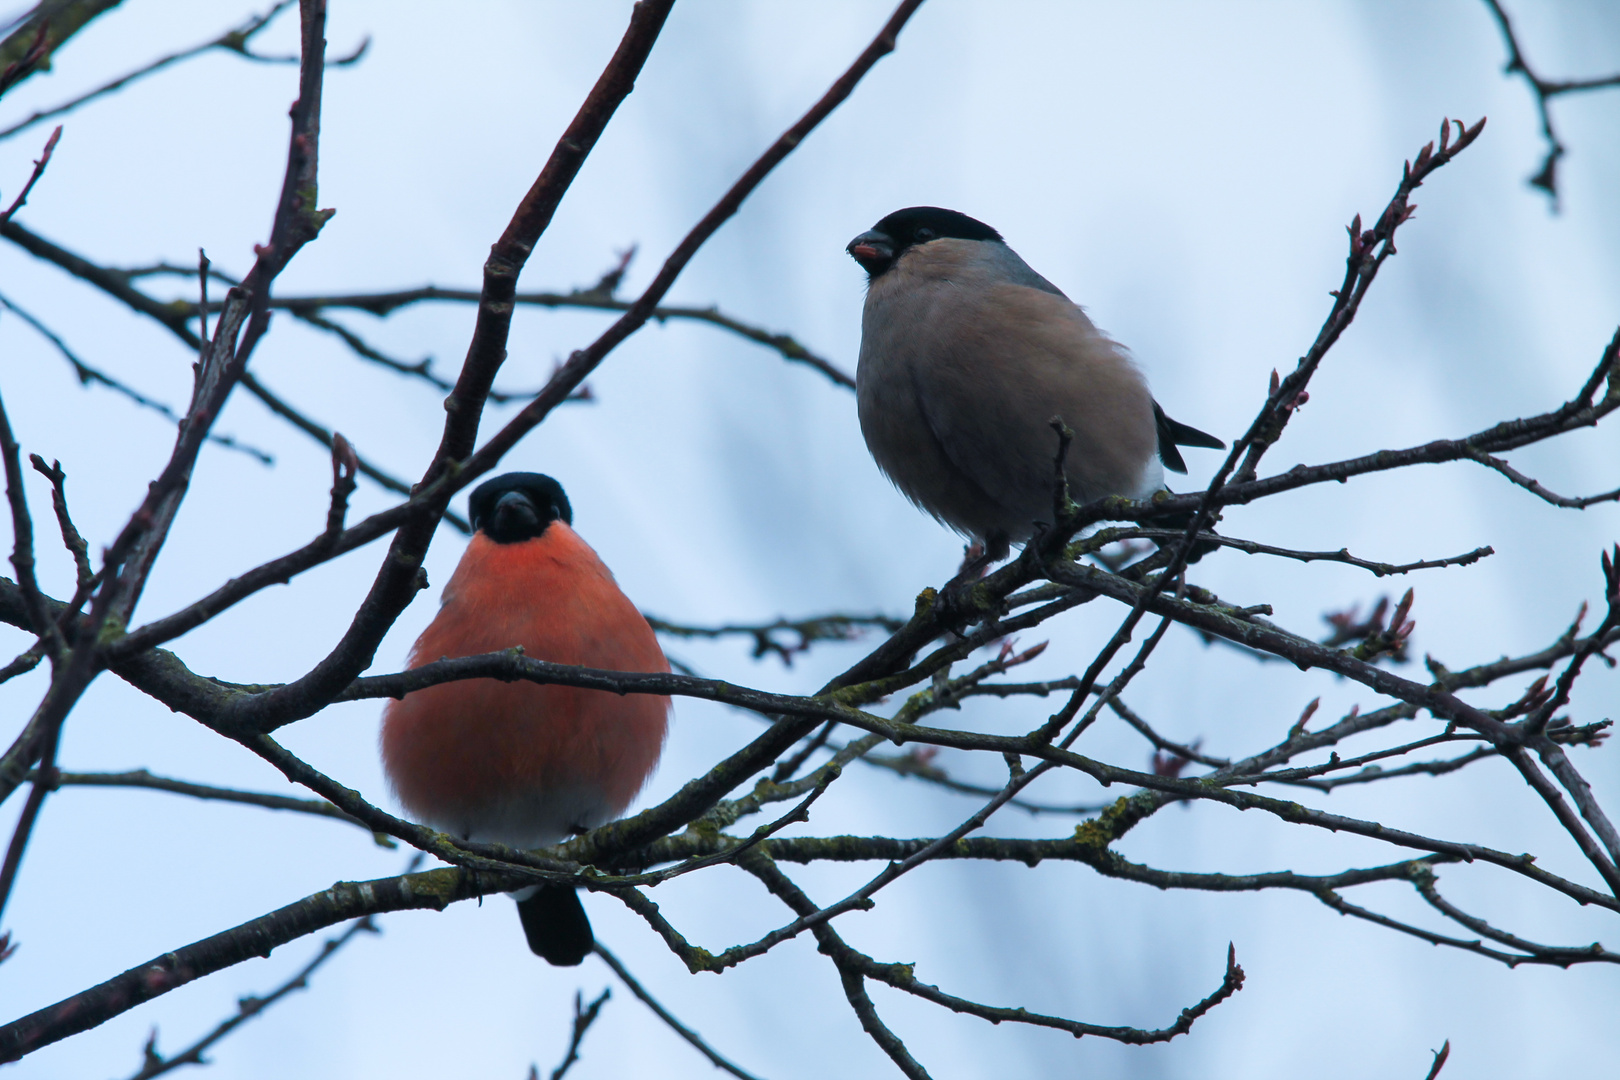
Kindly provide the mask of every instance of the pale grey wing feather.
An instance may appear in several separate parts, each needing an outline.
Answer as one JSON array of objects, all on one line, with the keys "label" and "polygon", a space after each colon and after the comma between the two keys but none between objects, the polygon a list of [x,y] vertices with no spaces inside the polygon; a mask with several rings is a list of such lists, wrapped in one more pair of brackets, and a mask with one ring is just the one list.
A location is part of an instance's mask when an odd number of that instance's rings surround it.
[{"label": "pale grey wing feather", "polygon": [[1151,400],[1141,376],[1122,349],[1098,331],[1080,309],[1058,294],[1019,285],[1000,285],[965,292],[935,310],[950,317],[934,320],[927,364],[917,367],[918,401],[930,429],[951,461],[980,488],[994,495],[1009,517],[1001,526],[1014,536],[1028,536],[1032,520],[1051,518],[1052,467],[1059,441],[1048,420],[1058,415],[1076,432],[1066,469],[1075,498],[1083,500],[1110,494],[1138,495],[1145,463],[1158,449]]}]

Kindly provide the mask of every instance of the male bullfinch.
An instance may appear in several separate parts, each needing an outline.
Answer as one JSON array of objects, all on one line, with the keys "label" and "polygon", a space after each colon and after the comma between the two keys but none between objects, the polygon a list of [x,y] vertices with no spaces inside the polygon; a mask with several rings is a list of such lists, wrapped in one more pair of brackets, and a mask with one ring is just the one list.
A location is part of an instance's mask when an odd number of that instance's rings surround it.
[{"label": "male bullfinch", "polygon": [[[603,692],[556,685],[476,679],[436,685],[386,705],[380,736],[382,762],[391,787],[406,810],[426,825],[464,839],[530,849],[554,844],[622,815],[659,761],[671,704],[667,697]],[[522,646],[527,656],[564,664],[627,672],[668,672],[669,665],[647,621],[623,594],[598,556],[571,528],[571,506],[557,480],[535,473],[509,473],[481,484],[470,497],[470,519],[476,531],[443,593],[439,612],[412,647],[408,667]],[[578,965],[594,946],[592,931],[573,887],[543,884],[513,893],[531,950],[555,965]]]},{"label": "male bullfinch", "polygon": [[997,555],[1031,538],[1034,523],[1052,517],[1053,467],[1058,442],[1049,420],[1058,415],[1075,433],[1065,464],[1072,499],[1080,503],[1113,495],[1145,500],[1164,487],[1164,470],[1187,472],[1177,445],[1224,448],[1220,439],[1170,419],[1156,403],[1127,351],[1096,328],[1081,308],[1023,261],[993,228],[960,212],[934,207],[912,207],[893,212],[850,242],[846,250],[869,275],[857,372],[858,413],[866,443],[880,469],[917,505],[961,533],[981,539]]}]

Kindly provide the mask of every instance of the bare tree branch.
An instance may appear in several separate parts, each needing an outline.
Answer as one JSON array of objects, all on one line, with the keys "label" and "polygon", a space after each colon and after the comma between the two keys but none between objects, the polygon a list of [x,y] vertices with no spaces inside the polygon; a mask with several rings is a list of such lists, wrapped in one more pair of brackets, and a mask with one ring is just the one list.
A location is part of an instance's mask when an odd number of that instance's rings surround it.
[{"label": "bare tree branch", "polygon": [[156,1049],[157,1032],[154,1028],[144,1047],[144,1065],[128,1080],[150,1080],[187,1065],[205,1065],[210,1063],[203,1056],[204,1052],[244,1023],[254,1018],[292,992],[307,989],[309,977],[320,967],[359,934],[379,932],[369,915],[357,920],[338,936],[327,940],[313,958],[287,981],[263,997],[251,996],[239,999],[237,1013],[218,1024],[213,1030],[178,1054],[165,1058]]},{"label": "bare tree branch", "polygon": [[0,44],[0,95],[38,70],[47,67],[56,50],[92,20],[119,4],[120,0],[42,0],[27,15],[0,29],[7,36]]},{"label": "bare tree branch", "polygon": [[[169,306],[131,286],[121,273],[98,265],[30,232],[15,222],[0,223],[0,234],[35,256],[51,263],[99,288],[108,295],[163,325],[191,350],[200,349],[202,342],[188,327],[186,317]],[[332,433],[277,396],[251,372],[242,371],[239,384],[274,413],[282,417],[330,450]],[[385,488],[403,494],[411,494],[410,485],[361,458],[360,472]],[[457,515],[446,513],[445,517],[464,533],[471,528]]]},{"label": "bare tree branch", "polygon": [[626,93],[668,9],[643,0],[620,50],[494,248],[486,269],[484,299],[457,387],[446,401],[447,420],[439,448],[419,487],[427,501],[396,531],[389,555],[354,621],[337,646],[309,674],[253,702],[252,711],[261,715],[308,716],[322,707],[368,665],[381,638],[418,590],[418,571],[448,496],[492,468],[511,447],[572,393],[615,347],[642,326],[691,257],[779,163],[848,96],[867,71],[894,48],[895,37],[922,0],[903,0],[880,34],[816,104],[760,157],[680,243],[633,307],[590,346],[572,355],[535,399],[476,452],[472,453],[478,420],[491,383],[504,357],[517,274],[600,130]]},{"label": "bare tree branch", "polygon": [[[880,629],[892,633],[903,625],[903,621],[884,615],[853,615],[837,613],[795,620],[782,618],[763,624],[725,624],[709,627],[678,624],[651,615],[647,616],[649,624],[660,634],[687,639],[715,639],[734,636],[753,638],[752,658],[759,659],[769,654],[777,656],[785,666],[791,666],[794,656],[808,651],[812,644],[820,641],[843,642],[855,640],[871,629]],[[796,640],[782,641],[778,634],[792,634]]]},{"label": "bare tree branch", "polygon": [[59,124],[46,141],[40,158],[35,161],[32,173],[17,196],[6,210],[0,214],[0,225],[8,221],[25,205],[28,196],[48,165],[55,147],[62,133],[62,128]]},{"label": "bare tree branch", "polygon": [[1435,1080],[1449,1057],[1450,1049],[1449,1038],[1443,1044],[1440,1050],[1434,1053],[1434,1060],[1425,1080]]},{"label": "bare tree branch", "polygon": [[1557,164],[1568,150],[1555,133],[1550,114],[1550,100],[1559,95],[1620,86],[1620,73],[1596,78],[1568,80],[1548,80],[1538,75],[1528,64],[1508,16],[1498,0],[1484,0],[1499,27],[1509,54],[1504,73],[1521,75],[1532,91],[1540,119],[1542,134],[1548,148],[1542,166],[1527,182],[1532,186],[1548,194],[1554,213],[1558,211]]},{"label": "bare tree branch", "polygon": [[451,902],[513,887],[517,882],[496,875],[487,879],[459,869],[440,869],[365,882],[346,882],[194,944],[164,954],[66,1000],[0,1027],[0,1061],[15,1061],[37,1049],[100,1024],[108,1018],[198,979],[340,922],[390,911],[421,909],[441,910]]},{"label": "bare tree branch", "polygon": [[[12,562],[18,574],[18,585],[31,623],[38,628],[41,650],[51,658],[53,691],[59,681],[67,644],[56,622],[49,616],[35,576],[32,523],[24,491],[19,449],[4,406],[0,402],[0,455],[3,459],[7,493],[14,535]],[[0,867],[0,914],[4,911],[41,807],[54,785],[55,761],[64,713],[58,717],[39,709],[13,747],[23,760],[40,760],[39,774],[34,780]]]},{"label": "bare tree branch", "polygon": [[[335,648],[304,677],[260,699],[259,709],[311,715],[368,665],[384,634],[422,586],[420,566],[451,494],[490,467],[452,467],[470,454],[488,392],[505,356],[516,280],[533,248],[606,125],[630,91],[666,19],[673,0],[642,0],[633,10],[629,27],[610,61],[495,244],[485,265],[483,296],[467,356],[455,389],[445,401],[447,415],[441,443],[416,490],[422,493],[395,532],[388,555],[357,615]],[[584,372],[551,405],[576,390]]]},{"label": "bare tree branch", "polygon": [[759,1080],[754,1075],[743,1070],[709,1046],[697,1033],[684,1025],[670,1013],[631,975],[618,958],[598,942],[594,947],[595,954],[613,970],[615,974],[633,994],[678,1035],[705,1056],[715,1067],[743,1080]]},{"label": "bare tree branch", "polygon": [[[1377,577],[1402,575],[1420,570],[1469,565],[1496,553],[1488,544],[1460,555],[1434,560],[1422,560],[1401,564],[1371,561],[1352,556],[1346,548],[1335,551],[1303,551],[1273,546],[1210,532],[1201,532],[1195,539],[1200,543],[1216,544],[1252,554],[1266,554],[1303,562],[1328,561],[1346,564],[1370,571]],[[1159,529],[1128,530],[1130,535],[1157,540],[1179,539],[1183,532]],[[1574,506],[1574,499],[1566,502]]]},{"label": "bare tree branch", "polygon": [[[57,772],[55,779],[57,787],[75,786],[137,788],[167,792],[204,800],[221,801],[320,816],[358,826],[371,834],[380,846],[392,848],[397,846],[394,841],[326,801],[248,791],[194,783],[152,774],[144,769],[123,772]],[[34,780],[38,772],[29,772],[27,779]]]},{"label": "bare tree branch", "polygon": [[[249,48],[252,38],[265,28],[278,14],[293,4],[295,0],[279,0],[265,14],[251,18],[239,26],[213,39],[161,57],[57,106],[35,112],[22,120],[0,129],[0,140],[10,137],[44,120],[70,112],[91,101],[117,91],[132,83],[166,68],[215,49],[227,51],[257,62],[297,64],[299,57],[270,57],[253,53]],[[346,66],[357,62],[363,55],[369,43],[367,38],[350,54],[344,57],[326,61],[326,66]]]},{"label": "bare tree branch", "polygon": [[[168,405],[150,397],[85,362],[70,349],[62,338],[34,316],[0,293],[0,305],[15,314],[54,346],[60,355],[67,360],[81,384],[95,383],[121,394],[139,406],[156,412],[177,425],[183,418]],[[223,447],[244,453],[267,465],[275,463],[273,456],[260,448],[238,440],[234,436],[210,431],[207,440]]]},{"label": "bare tree branch", "polygon": [[[572,1024],[570,1041],[563,1060],[559,1066],[550,1073],[550,1080],[561,1080],[579,1058],[579,1048],[586,1033],[595,1021],[602,1007],[611,995],[610,988],[604,988],[601,994],[588,1007],[584,1005],[582,995],[576,990],[574,1002],[574,1016]],[[531,1066],[530,1080],[538,1080],[538,1070]]]},{"label": "bare tree branch", "polygon": [[[816,369],[836,385],[853,390],[854,379],[830,361],[813,352],[790,334],[772,332],[729,315],[714,306],[702,307],[657,304],[649,315],[652,321],[661,323],[672,320],[701,322],[713,325],[778,352],[783,358]],[[300,317],[330,308],[355,308],[382,317],[406,306],[422,302],[476,303],[480,299],[477,291],[431,286],[377,293],[283,298],[276,302]],[[549,308],[571,308],[628,312],[633,303],[595,289],[569,292],[518,292],[512,298],[513,304]]]},{"label": "bare tree branch", "polygon": [[[756,160],[679,243],[640,297],[618,299],[630,252],[591,289],[519,295],[516,279],[660,36],[669,0],[637,3],[620,43],[493,247],[479,292],[428,289],[275,299],[269,287],[330,213],[315,209],[325,3],[302,0],[300,91],[275,223],[250,272],[238,282],[200,258],[196,299],[166,303],[133,284],[144,275],[193,272],[164,265],[120,271],[95,264],[6,221],[0,234],[165,327],[197,354],[196,385],[167,466],[107,550],[99,576],[68,514],[61,468],[33,462],[48,480],[78,583],[67,604],[43,593],[32,575],[32,525],[21,492],[20,449],[2,432],[16,534],[18,582],[0,580],[0,619],[39,640],[0,671],[0,682],[53,657],[50,687],[0,762],[0,798],[32,779],[24,823],[60,784],[138,787],[343,820],[451,863],[451,869],[337,886],[193,944],[0,1028],[0,1056],[16,1057],[122,1013],[175,987],[345,919],[447,904],[545,881],[609,894],[630,909],[693,972],[725,970],[807,935],[834,966],[856,1020],[905,1076],[929,1074],[879,1014],[871,982],[965,1015],[1141,1044],[1171,1040],[1241,988],[1244,976],[1230,947],[1221,985],[1163,1029],[1112,1026],[969,1000],[920,982],[912,965],[883,962],[847,944],[837,920],[871,906],[887,886],[937,860],[1081,863],[1108,877],[1149,887],[1224,892],[1290,889],[1381,928],[1509,964],[1616,963],[1604,946],[1545,945],[1457,907],[1437,891],[1436,867],[1463,860],[1608,912],[1620,912],[1620,835],[1564,747],[1601,745],[1609,723],[1584,716],[1574,686],[1620,638],[1620,549],[1601,560],[1608,614],[1583,637],[1580,618],[1548,648],[1453,671],[1430,656],[1426,676],[1379,665],[1407,645],[1416,597],[1337,617],[1328,641],[1274,623],[1271,604],[1224,599],[1188,579],[1189,556],[1222,546],[1302,562],[1333,561],[1382,576],[1473,563],[1493,549],[1397,564],[1212,534],[1221,509],[1331,480],[1440,462],[1480,463],[1549,504],[1571,510],[1616,496],[1557,496],[1507,462],[1509,453],[1598,423],[1620,406],[1620,330],[1574,396],[1542,415],[1515,417],[1470,436],[1259,476],[1258,465],[1306,399],[1311,378],[1352,321],[1412,209],[1412,192],[1481,133],[1451,122],[1413,159],[1371,230],[1353,222],[1344,278],[1313,344],[1287,379],[1275,373],[1251,424],[1206,490],[1141,502],[1112,498],[1076,506],[1062,478],[1069,433],[1058,429],[1051,519],[1017,558],[988,573],[978,558],[942,588],[923,591],[909,620],[853,615],[704,626],[649,620],[665,637],[739,638],[786,663],[812,645],[882,628],[890,637],[812,695],[767,692],[695,675],[584,670],[509,650],[443,660],[409,671],[367,676],[380,640],[421,587],[421,562],[452,497],[493,468],[649,319],[697,318],[806,362],[820,361],[796,342],[707,309],[662,306],[691,257],[887,52],[919,3],[908,0],[829,91]],[[758,736],[643,813],[534,852],[463,840],[395,816],[288,750],[270,735],[337,702],[395,697],[463,679],[496,679],[619,694],[682,695],[749,711],[767,725]],[[334,481],[311,541],[140,627],[130,623],[210,429],[235,384],[330,450]],[[264,388],[245,367],[277,307],[339,337],[357,354],[450,392],[436,454],[410,486],[369,466],[346,439]],[[1300,668],[1333,672],[1380,699],[1317,722],[1318,700],[1265,723],[1259,749],[1168,740],[1123,702],[1174,624]],[[391,534],[390,550],[347,629],[316,666],[282,685],[202,678],[162,646],[258,593]],[[102,670],[247,749],[320,798],[290,798],[131,773],[60,774],[54,748],[70,709]],[[1490,757],[1506,757],[1602,879],[1604,888],[1545,870],[1537,857],[1493,848],[1491,835],[1429,836],[1373,812],[1357,818],[1267,794],[1279,783],[1316,802],[1342,784],[1450,774]],[[1184,872],[1129,861],[1114,849],[1140,825],[1169,826],[1163,807],[1196,802],[1261,812],[1266,821],[1379,842],[1407,858],[1328,874]],[[800,828],[857,761],[978,800],[956,826],[918,837],[804,835]],[[477,441],[509,346],[514,304],[613,310],[621,317],[565,363],[507,425]],[[752,939],[698,946],[651,900],[653,886],[728,863],[744,870],[789,911]],[[325,313],[340,306],[384,315],[408,303],[477,301],[476,325],[454,384],[421,363],[395,360]],[[1039,655],[1045,642],[1020,651],[1013,638],[1092,601],[1127,608],[1107,644],[1072,663],[1083,674],[1021,683],[997,677]],[[1354,888],[1406,880],[1435,912],[1478,938],[1442,934],[1372,910]],[[1081,742],[1108,707],[1155,749],[1147,768],[1122,768]],[[827,903],[815,901],[782,867],[817,862],[873,862],[860,886]],[[1039,839],[984,835],[1006,806],[1087,816]],[[1047,774],[1128,793],[1100,806],[1032,797]],[[357,475],[368,475],[405,496],[397,505],[348,525]],[[572,1043],[554,1078],[567,1074],[607,994],[590,1005],[576,997]],[[605,950],[598,950],[631,989],[716,1064],[746,1078],[654,1003]],[[979,780],[944,751],[1000,757],[1004,782]],[[149,1070],[193,1061],[248,1011],[170,1062],[149,1042]],[[23,825],[0,877],[12,881],[28,834]],[[1007,723],[956,714],[970,696]],[[1467,753],[1429,761],[1422,755],[1448,743],[1469,743]],[[1159,620],[1131,656],[1124,651],[1148,616]],[[209,302],[209,278],[230,286],[223,302]]]},{"label": "bare tree branch", "polygon": [[1481,936],[1525,953],[1524,957],[1507,959],[1509,968],[1521,963],[1543,963],[1566,967],[1576,963],[1592,961],[1620,962],[1620,955],[1606,950],[1598,943],[1576,949],[1541,945],[1494,928],[1483,920],[1469,915],[1445,900],[1438,891],[1432,868],[1425,867],[1411,875],[1413,884],[1428,903],[1438,911]]},{"label": "bare tree branch", "polygon": [[[300,72],[300,100],[294,105],[287,173],[270,237],[244,287],[233,291],[234,304],[220,319],[209,349],[197,366],[193,397],[167,465],[149,488],[141,505],[104,554],[103,578],[96,590],[88,619],[82,620],[69,652],[53,668],[51,685],[24,731],[29,744],[15,743],[0,771],[16,774],[38,759],[42,780],[34,784],[0,876],[0,907],[5,903],[40,803],[48,792],[62,723],[99,671],[101,632],[110,616],[126,625],[189,485],[192,470],[207,433],[269,320],[261,301],[272,280],[303,245],[313,238],[330,213],[314,210],[325,0],[303,0],[301,9],[304,62]],[[30,622],[44,635],[53,626],[41,603],[30,603]],[[22,589],[26,598],[39,599],[30,573]]]}]

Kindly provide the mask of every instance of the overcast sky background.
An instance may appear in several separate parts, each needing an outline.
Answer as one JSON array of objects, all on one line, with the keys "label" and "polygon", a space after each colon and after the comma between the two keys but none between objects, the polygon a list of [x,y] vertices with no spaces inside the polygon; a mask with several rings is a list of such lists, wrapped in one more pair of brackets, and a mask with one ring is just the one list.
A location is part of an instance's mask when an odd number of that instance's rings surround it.
[{"label": "overcast sky background", "polygon": [[[930,0],[872,74],[697,256],[669,296],[784,331],[853,372],[864,278],[842,246],[893,208],[937,203],[980,217],[1134,352],[1170,415],[1231,440],[1313,338],[1342,274],[1345,224],[1377,213],[1442,116],[1491,119],[1480,142],[1430,180],[1358,320],[1312,383],[1310,403],[1267,460],[1272,471],[1464,434],[1563,402],[1582,382],[1620,318],[1620,92],[1560,100],[1562,215],[1523,183],[1543,154],[1529,91],[1501,74],[1504,48],[1482,3],[995,4]],[[1105,1023],[1159,1028],[1218,985],[1229,940],[1250,977],[1245,989],[1171,1044],[1140,1049],[956,1016],[874,986],[879,1012],[940,1080],[998,1075],[1420,1077],[1446,1037],[1455,1078],[1597,1075],[1620,1054],[1620,973],[1612,967],[1514,970],[1341,917],[1306,895],[1161,893],[1068,865],[919,869],[838,926],[851,943],[957,994]],[[768,351],[703,325],[648,326],[590,378],[596,404],[563,408],[507,457],[510,467],[551,472],[569,489],[578,527],[645,611],[696,623],[877,610],[900,614],[956,568],[961,542],[898,496],[865,454],[850,393]],[[628,4],[333,2],[327,38],[336,54],[373,35],[363,63],[327,75],[319,202],[339,212],[277,283],[281,294],[477,284],[485,255],[622,33]],[[527,954],[509,900],[387,916],[296,995],[216,1048],[214,1078],[433,1073],[514,1080],[562,1059],[573,992],[615,988],[571,1076],[711,1077],[715,1071],[592,962],[554,970]],[[338,823],[146,792],[67,789],[47,802],[4,922],[22,947],[0,970],[0,1016],[9,1019],[333,883],[396,873],[407,858]],[[650,62],[527,265],[523,288],[588,287],[633,242],[632,293],[741,170],[841,72],[889,15],[886,3],[769,5],[709,0],[678,5]],[[296,70],[211,53],[66,118],[62,144],[19,221],[104,264],[191,263],[199,246],[225,271],[243,273],[266,234],[281,178]],[[1547,646],[1601,587],[1597,554],[1620,535],[1616,506],[1558,512],[1482,469],[1451,464],[1311,489],[1227,513],[1226,532],[1398,562],[1496,546],[1492,560],[1417,577],[1415,648],[1456,667]],[[891,1074],[807,937],[721,977],[692,977],[637,918],[600,895],[586,901],[600,938],[679,1015],[745,1068],[770,1078]],[[211,446],[140,610],[155,618],[319,531],[331,478],[325,452],[238,393],[216,427],[275,453],[275,467]],[[0,313],[0,387],[25,451],[62,459],[77,522],[96,550],[118,530],[171,450],[172,428],[102,388],[81,388],[53,349],[9,313]],[[1167,736],[1225,755],[1275,743],[1313,696],[1327,719],[1382,703],[1358,685],[1244,657],[1174,628],[1126,698]],[[418,477],[439,437],[441,394],[358,361],[335,342],[284,318],[254,357],[258,376],[402,477]],[[245,603],[174,646],[194,671],[240,681],[298,676],[333,646],[377,569],[376,545]],[[1318,803],[1401,827],[1538,855],[1546,868],[1596,882],[1546,810],[1507,766],[1492,761],[1453,776],[1347,788]],[[151,771],[256,790],[287,790],[267,765],[108,677],[97,682],[65,728],[62,768]],[[1203,804],[1164,810],[1118,845],[1125,857],[1171,869],[1326,872],[1401,858],[1390,848]],[[190,357],[168,333],[10,245],[0,245],[0,291],[48,322],[86,360],[177,406],[187,399]],[[115,1077],[135,1071],[149,1029],[171,1053],[298,968],[319,946],[315,937],[189,986],[24,1061],[18,1077]],[[126,0],[0,104],[0,125],[241,21],[251,4]],[[1282,625],[1320,635],[1322,613],[1405,588],[1345,567],[1294,565],[1223,551],[1193,576],[1235,604],[1271,603]],[[815,808],[806,833],[939,834],[978,803],[874,770],[854,768]],[[1537,941],[1620,947],[1615,921],[1483,867],[1442,869],[1442,891],[1468,910]],[[1620,9],[1602,0],[1510,3],[1531,61],[1550,77],[1620,69]],[[653,897],[692,941],[718,951],[787,920],[751,879],[722,868],[660,887]],[[340,705],[283,732],[291,749],[388,807],[375,754],[376,704]],[[680,700],[666,758],[639,805],[662,798],[758,732],[756,718]],[[472,323],[471,307],[419,306],[384,319],[339,315],[384,350],[456,370]],[[668,647],[702,672],[777,690],[810,691],[867,646],[822,647],[787,670],[736,645]],[[523,311],[500,384],[531,388],[607,324],[601,314]],[[1513,462],[1564,495],[1616,487],[1620,425],[1513,456]],[[1030,636],[1053,645],[1025,674],[1057,678],[1080,669],[1123,614],[1099,600]],[[373,670],[397,671],[462,550],[461,537],[443,529],[427,561],[433,587],[398,621]],[[71,593],[71,564],[53,542],[47,486],[30,480],[47,592]],[[1048,703],[976,703],[953,719],[990,731],[1027,731]],[[1141,768],[1148,746],[1109,717],[1084,738],[1087,753]],[[1617,674],[1592,664],[1571,709],[1578,723],[1616,714]],[[42,671],[0,686],[0,738],[12,739],[45,686]],[[1620,810],[1620,747],[1571,754],[1612,811]],[[791,870],[817,900],[833,901],[877,870],[867,865]],[[9,203],[50,125],[0,143],[0,185]],[[1408,888],[1390,883],[1348,897],[1438,927]],[[1073,821],[1001,812],[988,835],[1063,836]],[[1085,801],[1120,794],[1054,776],[1034,796]],[[1001,766],[942,751],[952,775],[994,782]],[[259,40],[266,53],[297,50],[291,12]],[[1219,455],[1193,450],[1187,487],[1206,483]],[[353,518],[395,501],[363,483]],[[1504,705],[1522,682],[1471,699]]]}]

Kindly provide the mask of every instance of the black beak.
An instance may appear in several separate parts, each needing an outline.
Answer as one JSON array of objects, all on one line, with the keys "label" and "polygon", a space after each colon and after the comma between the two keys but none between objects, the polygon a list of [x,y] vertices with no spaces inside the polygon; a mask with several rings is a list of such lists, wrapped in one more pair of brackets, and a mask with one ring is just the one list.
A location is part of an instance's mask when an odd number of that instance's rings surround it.
[{"label": "black beak", "polygon": [[498,500],[492,514],[494,520],[490,535],[534,535],[538,530],[540,515],[532,500],[521,491],[509,491]]},{"label": "black beak", "polygon": [[846,250],[870,275],[875,276],[888,267],[894,261],[894,243],[892,238],[887,234],[877,230],[869,230],[856,237],[847,245]]}]

